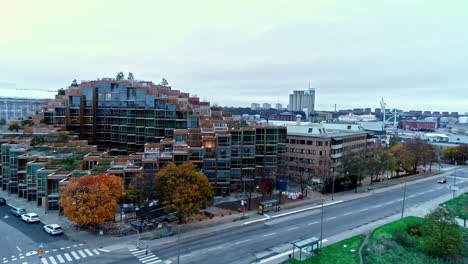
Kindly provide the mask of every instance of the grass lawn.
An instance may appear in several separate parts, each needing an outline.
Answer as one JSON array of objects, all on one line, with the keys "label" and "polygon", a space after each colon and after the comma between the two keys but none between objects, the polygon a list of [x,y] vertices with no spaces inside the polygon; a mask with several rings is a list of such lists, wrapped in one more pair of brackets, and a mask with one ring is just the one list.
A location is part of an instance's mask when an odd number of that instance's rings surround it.
[{"label": "grass lawn", "polygon": [[[363,251],[363,259],[365,264],[437,264],[447,264],[447,262],[433,258],[427,255],[420,249],[418,237],[412,237],[403,240],[396,235],[399,233],[407,233],[408,226],[412,226],[425,223],[423,218],[409,216],[402,219],[382,226],[378,228],[372,233],[367,246]],[[464,231],[466,236],[468,232]]]},{"label": "grass lawn", "polygon": [[416,224],[422,224],[424,220],[425,219],[417,217],[411,216],[402,219],[382,226],[373,231],[371,235],[370,239],[376,239],[380,237],[388,238],[392,238],[394,233],[398,231],[405,231],[409,225]]},{"label": "grass lawn", "polygon": [[[363,234],[358,236],[352,237],[336,243],[325,247],[322,249],[317,257],[314,257],[305,261],[301,262],[295,260],[287,261],[283,262],[283,264],[339,264],[359,264],[359,258],[357,252],[364,238]],[[355,249],[357,253],[350,253],[350,249]],[[346,247],[343,246],[346,245]]]},{"label": "grass lawn", "polygon": [[441,204],[443,206],[445,206],[454,212],[455,215],[459,218],[464,219],[468,219],[468,208],[465,206],[468,205],[468,193],[464,193],[464,194],[457,197]]}]

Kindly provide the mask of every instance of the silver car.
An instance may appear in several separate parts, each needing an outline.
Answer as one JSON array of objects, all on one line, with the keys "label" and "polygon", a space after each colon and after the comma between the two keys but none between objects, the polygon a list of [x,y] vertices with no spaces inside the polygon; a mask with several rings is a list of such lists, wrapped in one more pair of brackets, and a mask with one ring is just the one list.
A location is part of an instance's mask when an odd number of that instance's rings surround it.
[{"label": "silver car", "polygon": [[62,234],[63,233],[63,229],[57,224],[48,224],[43,227],[44,231],[48,233],[53,236],[54,235]]},{"label": "silver car", "polygon": [[38,222],[40,221],[39,216],[35,213],[29,213],[21,215],[21,219],[26,222],[29,223]]}]

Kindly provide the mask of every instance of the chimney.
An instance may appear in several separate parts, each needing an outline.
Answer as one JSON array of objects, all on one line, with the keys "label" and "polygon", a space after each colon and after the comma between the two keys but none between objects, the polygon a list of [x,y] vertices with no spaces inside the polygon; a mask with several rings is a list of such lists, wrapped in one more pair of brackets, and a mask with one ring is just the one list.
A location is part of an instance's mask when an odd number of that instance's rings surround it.
[{"label": "chimney", "polygon": [[300,115],[296,115],[296,125],[300,126],[301,124],[301,120],[302,116]]}]

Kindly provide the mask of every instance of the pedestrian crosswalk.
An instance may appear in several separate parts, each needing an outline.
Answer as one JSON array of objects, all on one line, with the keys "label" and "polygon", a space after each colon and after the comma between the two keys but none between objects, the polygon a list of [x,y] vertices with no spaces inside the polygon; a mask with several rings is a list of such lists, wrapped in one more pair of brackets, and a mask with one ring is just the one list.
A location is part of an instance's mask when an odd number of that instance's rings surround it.
[{"label": "pedestrian crosswalk", "polygon": [[168,264],[173,263],[170,261],[164,261],[162,260],[151,252],[149,249],[130,249],[131,253],[142,263],[147,264]]},{"label": "pedestrian crosswalk", "polygon": [[44,264],[60,264],[77,261],[81,259],[83,259],[99,255],[100,251],[96,249],[89,249],[85,248],[87,249],[78,249],[66,253],[58,254],[51,256],[46,256],[49,254],[45,254],[45,255],[41,257],[41,263]]}]

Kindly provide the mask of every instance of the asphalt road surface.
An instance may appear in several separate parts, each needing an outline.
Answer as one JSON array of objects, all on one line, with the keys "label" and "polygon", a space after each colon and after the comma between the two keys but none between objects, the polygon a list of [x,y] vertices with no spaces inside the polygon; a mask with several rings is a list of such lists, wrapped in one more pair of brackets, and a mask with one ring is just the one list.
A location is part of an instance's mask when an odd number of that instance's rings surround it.
[{"label": "asphalt road surface", "polygon": [[[191,263],[251,263],[278,254],[277,249],[282,248],[295,240],[308,238],[312,236],[320,237],[321,210],[317,209],[281,218],[270,220],[210,236],[172,244],[168,244],[152,249],[158,257],[177,263],[178,250],[180,250],[180,263],[186,264]],[[402,187],[363,198],[336,204],[325,207],[324,214],[323,237],[326,238],[371,223],[375,221],[401,212],[404,188]],[[448,177],[447,184],[438,184],[436,180],[443,177],[439,177],[434,180],[425,181],[407,186],[405,203],[407,208],[417,206],[430,200],[452,192],[449,188],[453,183],[453,177]],[[462,187],[468,186],[468,169],[459,169],[457,173],[457,186]]]}]

